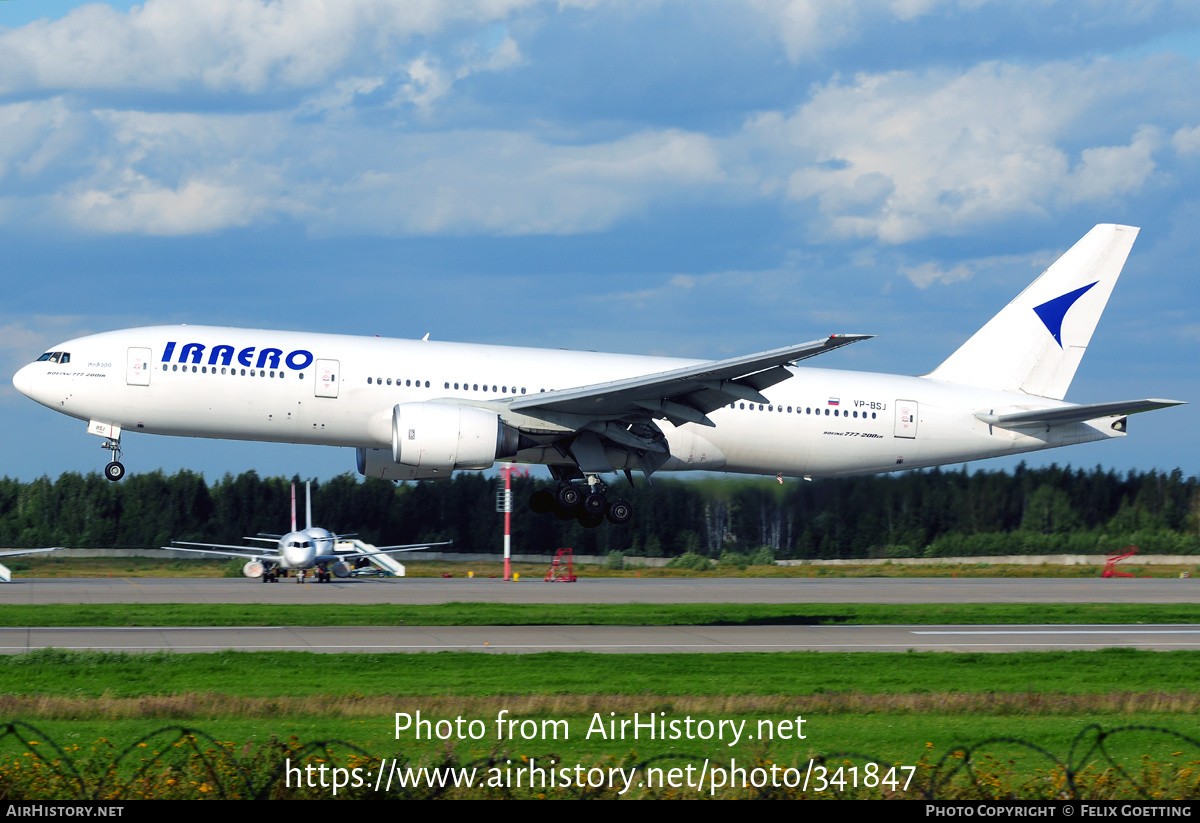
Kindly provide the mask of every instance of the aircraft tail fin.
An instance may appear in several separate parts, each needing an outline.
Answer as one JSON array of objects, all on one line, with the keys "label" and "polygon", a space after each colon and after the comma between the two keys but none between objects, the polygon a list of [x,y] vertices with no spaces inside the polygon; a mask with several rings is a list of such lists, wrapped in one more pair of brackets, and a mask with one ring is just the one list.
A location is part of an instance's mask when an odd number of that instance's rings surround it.
[{"label": "aircraft tail fin", "polygon": [[290,532],[295,532],[297,523],[296,494],[295,483],[291,484],[291,511]]},{"label": "aircraft tail fin", "polygon": [[926,378],[949,382],[1022,393],[1063,400],[1140,229],[1133,227],[1102,223],[1094,227],[1019,295]]}]

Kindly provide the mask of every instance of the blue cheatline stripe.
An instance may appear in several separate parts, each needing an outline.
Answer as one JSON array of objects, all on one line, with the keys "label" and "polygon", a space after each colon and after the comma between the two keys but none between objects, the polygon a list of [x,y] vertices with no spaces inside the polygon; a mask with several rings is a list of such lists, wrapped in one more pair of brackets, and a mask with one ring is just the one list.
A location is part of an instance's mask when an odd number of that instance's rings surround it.
[{"label": "blue cheatline stripe", "polygon": [[1052,299],[1034,308],[1035,312],[1045,325],[1062,349],[1061,332],[1061,327],[1067,312],[1079,298],[1098,283],[1097,281]]}]

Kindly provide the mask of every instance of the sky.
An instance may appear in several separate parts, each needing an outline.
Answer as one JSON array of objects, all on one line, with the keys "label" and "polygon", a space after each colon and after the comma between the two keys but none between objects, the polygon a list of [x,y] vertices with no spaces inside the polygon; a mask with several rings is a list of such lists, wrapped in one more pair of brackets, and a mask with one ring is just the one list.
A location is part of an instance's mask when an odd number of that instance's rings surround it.
[{"label": "sky", "polygon": [[[1200,401],[1196,265],[1200,212],[1200,4],[1149,0],[679,0],[458,0],[149,0],[143,3],[1,0],[0,22],[0,422],[7,434],[0,475],[24,479],[101,470],[107,456],[85,425],[20,397],[9,381],[15,370],[63,340],[104,330],[168,323],[206,324],[719,358],[780,347],[837,332],[880,336],[821,358],[821,367],[919,375],[935,367],[1096,223],[1118,222],[1143,228],[1067,399],[1086,403],[1147,397]],[[134,435],[122,444],[129,471],[193,469],[212,479],[245,471],[326,478],[354,469],[353,450]],[[1191,405],[1130,418],[1129,438],[1027,456],[1029,464],[1200,472],[1199,411]],[[972,464],[978,468],[1011,468],[1014,460]]]}]

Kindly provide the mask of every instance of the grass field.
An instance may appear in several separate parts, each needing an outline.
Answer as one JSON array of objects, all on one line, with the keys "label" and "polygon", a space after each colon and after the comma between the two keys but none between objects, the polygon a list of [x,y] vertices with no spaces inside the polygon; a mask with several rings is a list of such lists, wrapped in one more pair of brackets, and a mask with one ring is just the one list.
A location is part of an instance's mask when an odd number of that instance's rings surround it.
[{"label": "grass field", "polygon": [[[914,766],[937,797],[977,796],[996,789],[1022,796],[1044,796],[1048,786],[1058,792],[1065,766],[1086,777],[1092,797],[1136,797],[1141,786],[1162,797],[1195,797],[1200,738],[1195,719],[1200,700],[1194,675],[1200,656],[1192,652],[1118,651],[1003,654],[845,654],[629,655],[552,654],[508,656],[449,653],[421,655],[317,655],[301,653],[178,655],[135,655],[46,651],[0,659],[0,716],[25,722],[0,739],[0,763],[18,763],[39,746],[69,748],[81,765],[103,773],[96,760],[138,756],[139,739],[159,757],[185,726],[224,742],[233,760],[288,745],[336,740],[333,759],[321,749],[318,762],[343,762],[360,749],[377,758],[399,756],[412,765],[460,765],[482,760],[527,764],[527,758],[593,767],[654,761],[673,764],[770,763],[800,769],[813,757],[861,770],[870,761]],[[745,737],[693,735],[673,740],[607,733],[606,723],[635,716],[742,726]],[[396,712],[433,721],[478,721],[479,736],[427,733],[396,732]],[[944,787],[936,781],[963,762],[966,751],[977,768]],[[500,713],[528,726],[528,734],[497,732]],[[764,728],[791,732],[760,740]],[[208,763],[221,749],[206,745]],[[1100,747],[1095,726],[1109,734]],[[0,765],[0,788],[11,767]]]},{"label": "grass field", "polygon": [[1052,623],[1065,624],[1095,623],[1152,624],[1200,623],[1200,604],[1044,604],[1033,610],[1024,604],[540,604],[452,603],[432,605],[371,605],[165,604],[6,604],[0,605],[0,627],[138,626],[325,626],[410,625],[433,626],[478,625],[820,625]]},{"label": "grass field", "polygon": [[[920,778],[910,791],[788,791],[770,796],[919,796],[919,786],[939,797],[1055,797],[1067,792],[1066,774],[1077,774],[1080,795],[1095,798],[1200,797],[1199,652],[1102,651],[995,654],[914,653],[896,654],[801,653],[702,655],[480,654],[322,655],[300,653],[114,654],[45,651],[0,658],[0,720],[16,724],[0,728],[0,793],[12,799],[83,797],[43,753],[59,745],[85,774],[107,776],[86,789],[129,797],[243,796],[212,777],[228,764],[228,775],[243,774],[255,762],[262,780],[279,780],[263,767],[318,741],[347,741],[306,755],[309,762],[352,763],[358,750],[416,765],[467,765],[480,760],[520,766],[530,758],[608,768],[652,761],[661,765],[738,762],[802,767],[814,755],[861,776],[870,759],[916,767]],[[464,603],[435,606],[369,606],[165,605],[0,606],[0,626],[158,625],[454,625],[956,623],[1200,623],[1200,605],[919,605],[523,605]],[[653,714],[666,719],[721,720],[755,730],[731,746],[723,739],[637,740],[596,734],[593,724]],[[237,573],[230,565],[120,558],[56,563],[47,573],[64,576]],[[415,739],[410,731],[395,735],[396,712],[430,719],[480,721],[481,739]],[[874,567],[766,570],[771,574],[951,576],[955,568]],[[966,567],[977,575],[1098,576],[1096,568]],[[500,714],[540,724],[531,739],[499,739],[494,723]],[[769,730],[803,716],[805,738],[757,739],[760,722]],[[642,789],[625,796],[701,797],[700,791]],[[539,796],[534,791],[473,791],[438,796]],[[570,736],[556,739],[540,733],[543,721],[561,721]],[[276,796],[329,798],[328,789],[281,790]],[[202,731],[189,749],[178,727]],[[949,784],[938,782],[970,761]],[[759,796],[749,789],[717,796]],[[439,564],[418,572],[439,575]]]}]

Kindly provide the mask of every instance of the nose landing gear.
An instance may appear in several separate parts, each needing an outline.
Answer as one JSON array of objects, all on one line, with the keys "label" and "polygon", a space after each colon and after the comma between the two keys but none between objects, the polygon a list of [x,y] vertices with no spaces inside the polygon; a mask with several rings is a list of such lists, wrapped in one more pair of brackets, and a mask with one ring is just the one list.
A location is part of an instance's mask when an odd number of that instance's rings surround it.
[{"label": "nose landing gear", "polygon": [[120,438],[108,438],[101,444],[101,448],[112,452],[112,457],[105,467],[104,472],[105,477],[111,481],[119,481],[125,476],[126,470],[124,466],[120,461],[121,452]]}]

